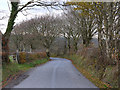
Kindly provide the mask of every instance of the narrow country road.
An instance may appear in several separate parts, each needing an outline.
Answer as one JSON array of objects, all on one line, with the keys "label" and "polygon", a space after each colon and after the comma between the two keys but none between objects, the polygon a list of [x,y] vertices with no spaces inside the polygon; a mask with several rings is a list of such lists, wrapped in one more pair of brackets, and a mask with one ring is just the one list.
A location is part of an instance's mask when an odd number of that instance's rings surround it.
[{"label": "narrow country road", "polygon": [[97,88],[96,86],[87,79],[78,71],[77,70],[72,64],[71,61],[67,60],[68,59],[56,58],[52,58],[51,57],[52,61],[46,63],[46,64],[36,67],[33,71],[29,73],[29,77],[24,80],[19,84],[13,87],[16,88]]}]

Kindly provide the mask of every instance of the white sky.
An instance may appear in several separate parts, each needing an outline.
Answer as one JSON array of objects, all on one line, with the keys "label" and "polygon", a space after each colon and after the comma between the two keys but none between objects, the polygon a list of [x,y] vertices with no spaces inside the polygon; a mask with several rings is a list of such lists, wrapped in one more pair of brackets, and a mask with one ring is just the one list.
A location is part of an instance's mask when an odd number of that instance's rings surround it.
[{"label": "white sky", "polygon": [[[27,13],[28,13],[27,16],[23,15],[20,11],[20,13],[18,13],[17,19],[16,17],[15,24],[16,24],[23,21],[23,20],[27,20],[33,18],[37,15],[37,16],[49,14],[51,15],[55,14],[53,15],[59,15],[57,14],[61,15],[63,12],[63,10],[57,10],[49,8],[49,12],[48,10],[41,7],[34,7],[34,11],[32,8],[32,10],[28,10]],[[0,0],[0,30],[3,34],[5,32],[7,25],[8,19],[10,14],[10,10],[9,7],[11,6],[9,2],[9,0]],[[70,0],[68,0],[40,0],[43,1],[47,1],[45,2],[49,1],[47,2],[53,1],[51,2],[56,1],[62,2],[68,1]],[[23,3],[25,3],[29,1],[31,0],[19,0]],[[1,19],[4,15],[5,18],[1,20]],[[72,1],[76,1],[77,0],[72,0]],[[23,12],[24,14],[27,12]],[[107,0],[109,1],[111,0]],[[78,0],[79,1],[81,0]]]},{"label": "white sky", "polygon": [[[39,16],[48,14],[53,15],[59,15],[57,14],[61,15],[63,12],[63,10],[57,10],[49,8],[49,12],[47,9],[40,7],[33,7],[35,8],[31,10],[27,10],[27,14],[27,16],[23,15],[21,11],[19,14],[18,12],[18,15],[15,21],[15,24],[22,22],[24,20],[28,20],[35,17],[35,16]],[[0,0],[0,30],[3,34],[5,32],[7,25],[8,20],[10,13],[10,8],[9,10],[10,5],[9,0]],[[58,1],[62,2],[66,0],[45,0],[48,1]],[[29,1],[31,0],[19,0],[23,3],[27,3],[25,2]],[[4,15],[5,18],[1,20],[1,19]],[[23,12],[25,15],[26,13],[24,10]]]}]

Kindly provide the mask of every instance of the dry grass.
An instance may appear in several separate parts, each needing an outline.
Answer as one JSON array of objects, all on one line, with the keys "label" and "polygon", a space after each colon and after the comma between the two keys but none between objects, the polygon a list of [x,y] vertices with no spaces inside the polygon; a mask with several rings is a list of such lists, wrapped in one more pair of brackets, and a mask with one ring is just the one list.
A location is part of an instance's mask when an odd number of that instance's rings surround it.
[{"label": "dry grass", "polygon": [[100,79],[95,77],[89,73],[88,72],[86,69],[79,67],[78,66],[74,64],[74,65],[78,70],[79,71],[88,79],[98,87],[101,88],[112,88],[109,84],[105,83],[104,82],[99,80]]},{"label": "dry grass", "polygon": [[[87,78],[97,86],[97,87],[102,88],[110,88],[108,89],[113,88],[117,88],[117,82],[115,81],[119,80],[114,78],[115,73],[114,73],[116,69],[115,67],[110,67],[112,66],[107,67],[105,74],[106,76],[105,75],[104,79],[100,80],[98,76],[99,76],[99,73],[95,68],[94,64],[90,64],[90,66],[88,61],[89,60],[87,60],[84,58],[78,55],[72,55],[68,56],[64,56],[69,59],[70,59],[76,68]],[[107,83],[105,82],[109,82],[109,84]]]}]

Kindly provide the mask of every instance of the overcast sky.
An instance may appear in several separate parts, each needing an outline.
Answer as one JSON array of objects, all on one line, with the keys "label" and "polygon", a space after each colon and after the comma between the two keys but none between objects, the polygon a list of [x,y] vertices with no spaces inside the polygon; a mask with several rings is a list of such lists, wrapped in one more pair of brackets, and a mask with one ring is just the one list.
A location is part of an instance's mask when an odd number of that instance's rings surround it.
[{"label": "overcast sky", "polygon": [[[57,10],[49,8],[49,10],[41,7],[34,7],[34,9],[28,10],[27,9],[27,14],[25,11],[18,13],[18,15],[15,21],[15,24],[17,24],[23,21],[24,20],[28,20],[35,17],[36,16],[47,15],[45,14],[54,15],[59,15],[57,14],[61,15],[63,12],[63,10]],[[7,25],[8,20],[10,13],[10,5],[9,0],[0,0],[0,30],[3,34],[5,32]],[[67,0],[44,0],[47,1],[58,1],[63,2]],[[29,0],[22,0],[21,1],[24,5],[27,1],[31,1]],[[4,15],[5,18],[1,20],[1,19]]]},{"label": "overcast sky", "polygon": [[[40,7],[33,7],[35,8],[31,10],[27,10],[27,14],[25,11],[23,12],[18,13],[18,15],[15,21],[15,24],[17,24],[23,21],[24,20],[28,20],[35,17],[36,16],[47,15],[45,14],[53,15],[57,15],[58,17],[58,13],[60,15],[62,15],[63,11],[64,10],[57,10],[49,8],[49,12],[47,9]],[[7,25],[8,20],[10,13],[10,5],[11,7],[9,0],[0,0],[0,30],[3,34],[5,32]],[[49,1],[47,2],[53,1],[51,2],[55,1],[58,1],[62,3],[63,2],[70,1],[72,1],[70,0],[40,0],[43,1],[47,1],[45,2]],[[86,2],[93,1],[103,1],[101,0],[72,0],[73,1],[77,2],[76,1],[80,2],[81,1],[86,1],[84,2],[88,1]],[[28,2],[29,1],[31,0],[21,0],[19,1],[23,3],[21,4],[24,4]],[[113,1],[118,1],[120,0],[102,0],[105,1],[105,2],[110,1],[108,2]],[[1,20],[1,19],[4,15],[5,18]],[[28,16],[25,16],[26,15]]]}]

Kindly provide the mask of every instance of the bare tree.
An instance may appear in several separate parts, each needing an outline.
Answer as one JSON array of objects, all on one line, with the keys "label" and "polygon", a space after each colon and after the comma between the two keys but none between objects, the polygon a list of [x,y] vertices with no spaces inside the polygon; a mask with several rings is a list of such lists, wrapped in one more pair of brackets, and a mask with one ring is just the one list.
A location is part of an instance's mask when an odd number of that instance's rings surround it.
[{"label": "bare tree", "polygon": [[39,23],[38,26],[39,33],[40,39],[42,43],[41,43],[46,49],[46,51],[49,58],[50,54],[49,53],[51,45],[56,37],[59,35],[59,23],[58,18],[51,16],[43,16],[45,17],[41,17],[36,20],[41,21],[43,21]]},{"label": "bare tree", "polygon": [[22,11],[23,9],[27,7],[40,6],[45,6],[45,7],[49,6],[53,7],[51,6],[58,6],[59,4],[60,3],[53,2],[47,3],[49,2],[42,2],[38,0],[39,1],[36,1],[32,0],[23,5],[18,4],[20,3],[19,0],[16,2],[12,2],[12,0],[10,0],[11,6],[11,11],[10,16],[8,21],[8,25],[7,26],[6,31],[2,38],[2,53],[3,51],[2,56],[3,61],[9,63],[9,58],[8,57],[9,53],[9,49],[8,45],[9,41],[9,38],[13,29],[15,19],[16,19],[18,12]]}]

